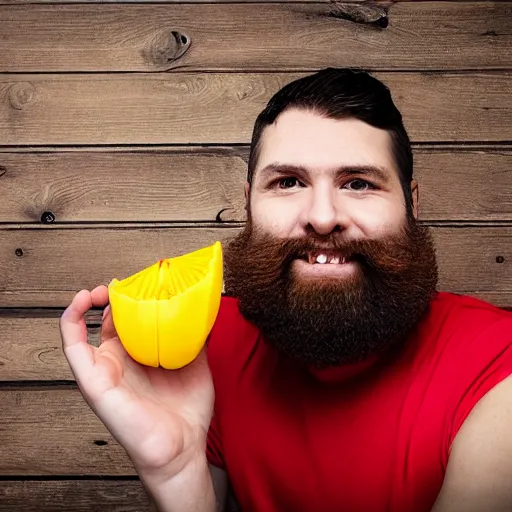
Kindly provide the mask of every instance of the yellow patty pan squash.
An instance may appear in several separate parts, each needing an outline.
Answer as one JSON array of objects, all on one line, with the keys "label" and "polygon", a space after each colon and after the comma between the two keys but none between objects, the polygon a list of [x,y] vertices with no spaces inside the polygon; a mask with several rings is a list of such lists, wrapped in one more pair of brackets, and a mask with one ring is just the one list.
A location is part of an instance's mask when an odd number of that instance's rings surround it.
[{"label": "yellow patty pan squash", "polygon": [[108,285],[110,303],[114,325],[121,341],[129,355],[136,361],[144,365],[169,369],[178,369],[188,364],[195,359],[203,347],[212,328],[219,310],[223,283],[223,265],[221,242],[216,242],[212,245],[181,256],[161,260],[147,268],[121,281],[114,279]]}]

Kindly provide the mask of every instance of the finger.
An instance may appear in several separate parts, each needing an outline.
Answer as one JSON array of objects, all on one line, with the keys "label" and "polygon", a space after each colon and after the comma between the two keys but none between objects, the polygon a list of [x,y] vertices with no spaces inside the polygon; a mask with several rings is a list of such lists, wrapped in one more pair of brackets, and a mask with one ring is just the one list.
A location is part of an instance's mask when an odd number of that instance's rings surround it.
[{"label": "finger", "polygon": [[87,330],[85,320],[85,314],[92,306],[91,293],[87,290],[82,290],[76,294],[71,303],[66,309],[62,315],[60,321],[60,327],[63,345],[65,349],[80,343],[87,343]]},{"label": "finger", "polygon": [[88,338],[87,327],[85,321],[85,314],[92,306],[92,302],[91,293],[87,290],[82,290],[76,294],[71,303],[66,309],[60,319],[60,330],[64,352],[73,373],[78,382],[83,381],[94,365],[93,347],[88,344]]},{"label": "finger", "polygon": [[92,305],[95,307],[105,307],[108,303],[109,300],[108,289],[105,285],[100,285],[95,288],[91,291]]}]

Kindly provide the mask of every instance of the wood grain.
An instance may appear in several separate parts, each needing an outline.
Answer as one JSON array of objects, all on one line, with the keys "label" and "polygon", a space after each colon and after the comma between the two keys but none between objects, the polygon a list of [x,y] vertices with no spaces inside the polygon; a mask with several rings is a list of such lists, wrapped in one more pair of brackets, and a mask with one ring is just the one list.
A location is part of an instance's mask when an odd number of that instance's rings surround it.
[{"label": "wood grain", "polygon": [[427,221],[450,220],[480,221],[512,220],[512,151],[504,148],[490,149],[466,149],[461,151],[443,148],[418,148],[414,150],[414,174],[419,184],[420,219]]},{"label": "wood grain", "polygon": [[5,390],[0,391],[2,410],[0,421],[2,436],[0,447],[0,475],[136,475],[134,467],[123,448],[115,441],[106,428],[89,408],[77,389],[50,389],[45,391]]},{"label": "wood grain", "polygon": [[32,480],[18,481],[0,481],[0,510],[14,512],[151,512],[148,498],[139,480],[108,480],[69,480],[47,481]]},{"label": "wood grain", "polygon": [[38,153],[0,153],[0,167],[4,169],[4,175],[0,174],[2,197],[0,204],[0,222],[40,222],[44,212],[52,212],[56,222],[80,222],[127,221],[131,222],[202,221],[245,221],[244,198],[244,185],[246,177],[246,164],[236,150],[183,150],[128,152]]},{"label": "wood grain", "polygon": [[[66,307],[76,292],[83,288],[90,289],[99,284],[108,282],[113,278],[124,278],[160,259],[188,252],[219,240],[224,241],[238,232],[240,228],[175,228],[160,229],[115,228],[67,229],[5,229],[0,232],[0,268],[4,269],[3,282],[0,286],[0,307]],[[436,241],[440,271],[440,289],[471,294],[493,302],[499,306],[512,306],[512,227],[433,227],[432,232]],[[503,262],[497,263],[497,257],[503,258]]]},{"label": "wood grain", "polygon": [[[41,305],[63,306],[83,287],[89,288],[98,284],[107,283],[114,277],[123,278],[161,259],[193,251],[218,240],[222,241],[238,232],[238,228],[231,227],[207,228],[184,228],[174,227],[162,229],[154,228],[107,228],[101,229],[85,227],[81,229],[30,229],[26,230],[10,229],[0,231],[0,268],[5,269],[0,287],[0,306],[36,307]],[[16,249],[21,249],[23,254],[18,257]]]},{"label": "wood grain", "polygon": [[0,40],[0,72],[112,71],[157,71],[175,69],[220,71],[225,70],[310,70],[330,66],[346,66],[373,69],[505,69],[510,67],[512,4],[491,2],[422,2],[398,3],[389,8],[387,29],[353,22],[341,17],[342,9],[333,3],[284,3],[242,4],[115,5],[111,4],[55,5],[33,5],[29,10],[21,6],[0,6],[3,36]]},{"label": "wood grain", "polygon": [[[0,75],[0,139],[4,145],[168,144],[249,143],[255,118],[273,94],[288,82],[303,75],[280,73],[187,73],[183,74],[57,75]],[[512,111],[512,82],[510,73],[447,74],[441,73],[375,73],[390,88],[395,102],[402,113],[411,138],[414,142],[459,141],[478,141],[499,142],[511,139]]]},{"label": "wood grain", "polygon": [[[0,182],[2,200],[0,204],[0,223],[41,223],[44,212],[52,212],[56,223],[79,222],[102,222],[235,221],[244,221],[246,217],[244,206],[244,188],[248,148],[196,149],[180,148],[115,152],[104,148],[79,152],[9,152],[0,150]],[[415,176],[420,184],[420,220],[475,220],[492,221],[512,220],[512,151],[509,146],[491,148],[445,148],[415,147]]]},{"label": "wood grain", "polygon": [[[49,317],[29,316],[25,317],[0,315],[0,381],[15,381],[19,380],[30,381],[40,381],[65,380],[74,381],[74,377],[63,354],[59,325],[60,314]],[[92,345],[99,346],[100,327],[96,325],[88,325],[89,340]]]}]

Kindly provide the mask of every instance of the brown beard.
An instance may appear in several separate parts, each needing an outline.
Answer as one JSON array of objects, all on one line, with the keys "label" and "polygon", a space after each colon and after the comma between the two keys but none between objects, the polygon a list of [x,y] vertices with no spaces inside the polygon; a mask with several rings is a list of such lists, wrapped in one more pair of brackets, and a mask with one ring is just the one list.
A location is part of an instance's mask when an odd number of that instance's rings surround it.
[{"label": "brown beard", "polygon": [[[256,229],[249,220],[242,232],[229,242],[224,249],[226,295],[237,297],[242,315],[260,329],[264,339],[282,353],[306,364],[321,367],[356,363],[404,342],[411,330],[425,313],[436,288],[438,276],[434,244],[428,229],[419,225],[412,219],[408,219],[400,233],[383,239],[343,240],[341,233],[332,233],[326,237],[315,235],[297,239],[280,239]],[[292,269],[292,263],[306,252],[323,249],[351,255],[351,260],[357,262],[358,271],[348,278],[331,277],[327,278],[298,276]]]}]

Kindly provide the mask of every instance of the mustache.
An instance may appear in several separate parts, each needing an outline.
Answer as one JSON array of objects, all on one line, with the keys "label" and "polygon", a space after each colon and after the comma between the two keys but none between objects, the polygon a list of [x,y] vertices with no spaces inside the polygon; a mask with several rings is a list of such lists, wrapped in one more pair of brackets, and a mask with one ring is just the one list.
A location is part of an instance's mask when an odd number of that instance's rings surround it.
[{"label": "mustache", "polygon": [[[415,258],[414,244],[423,237],[425,228],[417,225],[413,229],[408,224],[397,233],[384,239],[373,238],[347,239],[345,235],[338,233],[334,233],[324,236],[315,233],[293,238],[279,239],[260,232],[253,233],[247,232],[245,243],[249,242],[253,258],[264,257],[269,267],[276,265],[290,266],[295,259],[303,259],[310,253],[319,253],[323,252],[339,254],[359,263],[369,270],[383,270],[393,273],[400,273],[410,264],[411,258]],[[257,240],[257,245],[251,244]]]}]

